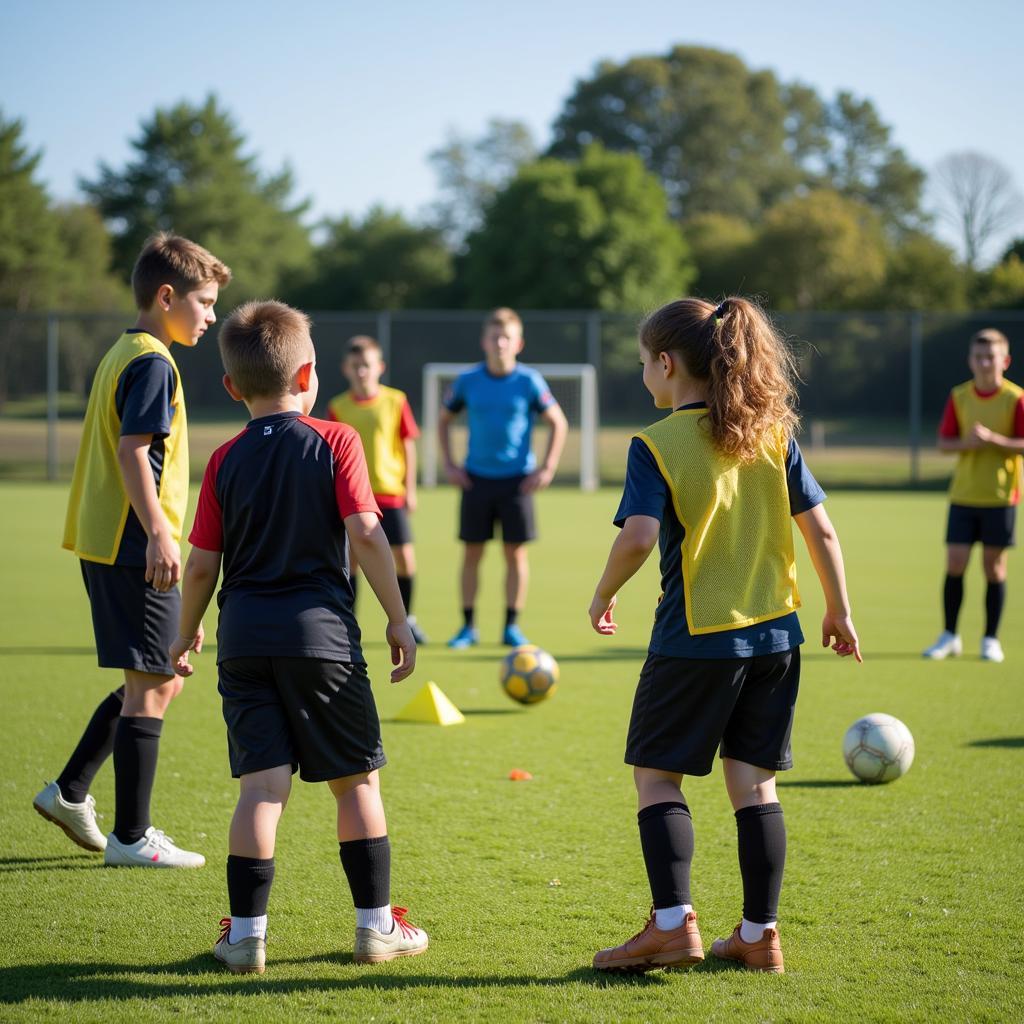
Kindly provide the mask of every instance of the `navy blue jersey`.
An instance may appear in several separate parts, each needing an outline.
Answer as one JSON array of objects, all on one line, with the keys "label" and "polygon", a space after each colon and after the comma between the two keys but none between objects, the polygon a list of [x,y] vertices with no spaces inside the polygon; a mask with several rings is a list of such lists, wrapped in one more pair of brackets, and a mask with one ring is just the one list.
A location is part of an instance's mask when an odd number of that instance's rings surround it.
[{"label": "navy blue jersey", "polygon": [[464,469],[479,476],[498,479],[524,475],[535,470],[536,460],[531,447],[531,435],[535,416],[556,403],[541,373],[519,364],[509,374],[501,376],[490,372],[484,362],[457,377],[445,399],[444,405],[452,414],[467,409],[469,439]]},{"label": "navy blue jersey", "polygon": [[[172,403],[176,387],[175,372],[167,359],[156,353],[150,353],[133,360],[120,375],[115,394],[115,405],[121,422],[120,436],[152,434],[148,456],[156,487],[159,492],[164,460],[164,439],[170,432],[172,419],[176,411]],[[129,505],[127,518],[114,564],[130,566],[145,566],[148,538],[133,508]]]},{"label": "navy blue jersey", "polygon": [[215,451],[205,472],[190,542],[201,549],[223,552],[222,583],[219,593],[218,660],[257,656],[304,657],[363,663],[350,578],[344,517],[365,511],[380,515],[372,494],[359,434],[347,425],[313,419],[294,412],[284,412],[251,420],[243,432]]},{"label": "navy blue jersey", "polygon": [[[649,649],[650,653],[664,656],[701,659],[748,657],[780,652],[802,643],[804,638],[795,612],[747,627],[694,636],[687,628],[681,554],[685,530],[676,516],[669,488],[649,448],[635,437],[629,448],[624,492],[614,520],[620,528],[629,516],[642,515],[657,519],[661,524],[659,536],[660,564],[663,596],[657,607]],[[787,453],[786,466],[791,516],[799,515],[825,500],[825,494],[806,466],[796,441],[791,439]],[[683,408],[701,407],[697,404]]]}]

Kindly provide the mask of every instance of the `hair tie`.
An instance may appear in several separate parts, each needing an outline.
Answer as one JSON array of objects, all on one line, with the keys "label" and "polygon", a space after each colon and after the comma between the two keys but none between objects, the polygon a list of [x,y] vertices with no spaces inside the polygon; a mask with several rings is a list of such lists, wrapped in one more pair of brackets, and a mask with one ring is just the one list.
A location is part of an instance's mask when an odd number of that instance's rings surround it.
[{"label": "hair tie", "polygon": [[723,315],[725,308],[728,299],[724,300],[717,306],[712,315],[717,320]]}]

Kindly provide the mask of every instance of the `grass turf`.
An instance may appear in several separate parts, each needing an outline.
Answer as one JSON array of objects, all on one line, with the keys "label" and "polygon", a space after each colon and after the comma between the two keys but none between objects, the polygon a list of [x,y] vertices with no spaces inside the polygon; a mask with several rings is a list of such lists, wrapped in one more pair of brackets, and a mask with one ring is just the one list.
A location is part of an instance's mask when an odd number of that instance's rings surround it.
[{"label": "grass turf", "polygon": [[[788,972],[782,977],[755,976],[710,959],[690,972],[617,979],[595,975],[588,966],[596,948],[622,941],[640,926],[650,902],[636,832],[631,775],[621,762],[625,728],[657,588],[653,561],[620,595],[618,637],[605,642],[589,630],[585,610],[611,538],[616,493],[548,492],[540,497],[541,540],[532,551],[533,581],[523,628],[560,660],[563,682],[552,701],[528,709],[512,704],[498,689],[501,572],[497,549],[486,558],[479,621],[485,644],[471,651],[447,652],[442,643],[456,625],[454,497],[450,489],[424,494],[418,517],[417,612],[434,643],[422,650],[416,676],[395,688],[387,684],[382,618],[363,589],[361,615],[390,763],[381,775],[394,849],[393,895],[432,936],[426,956],[360,969],[351,963],[353,916],[333,837],[332,803],[325,787],[297,783],[279,835],[267,975],[242,979],[220,971],[208,953],[226,905],[223,863],[235,787],[228,775],[212,648],[168,716],[154,801],[154,821],[187,847],[205,852],[209,865],[199,872],[109,871],[31,811],[30,796],[58,771],[97,701],[119,680],[95,665],[87,604],[73,559],[58,549],[65,488],[0,483],[0,655],[0,736],[8,768],[0,792],[0,890],[5,922],[0,950],[0,1020],[314,1020],[649,1021],[1006,1020],[1024,1017],[1019,915],[1024,842],[1018,781],[1024,757],[1020,556],[1012,555],[1004,666],[977,661],[982,586],[979,567],[972,564],[962,624],[968,653],[954,663],[924,664],[918,652],[937,633],[943,502],[939,495],[840,494],[828,504],[841,533],[866,662],[860,667],[822,653],[815,635],[821,607],[814,576],[801,555],[807,645],[794,740],[796,768],[780,778],[790,838],[780,923]],[[741,907],[733,820],[718,771],[684,785],[698,834],[693,889],[705,942],[732,929]],[[918,744],[909,776],[887,787],[854,783],[840,759],[841,735],[855,717],[879,709],[907,721]],[[467,713],[467,723],[446,729],[387,721],[431,678]],[[107,765],[93,788],[107,827],[112,824],[113,780]],[[533,782],[508,782],[508,771],[531,770]]]}]

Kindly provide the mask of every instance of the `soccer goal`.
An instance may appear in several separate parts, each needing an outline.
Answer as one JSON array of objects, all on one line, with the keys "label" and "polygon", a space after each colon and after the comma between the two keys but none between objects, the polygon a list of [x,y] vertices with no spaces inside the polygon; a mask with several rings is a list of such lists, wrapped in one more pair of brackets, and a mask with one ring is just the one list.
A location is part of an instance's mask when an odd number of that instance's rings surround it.
[{"label": "soccer goal", "polygon": [[[588,364],[529,363],[528,365],[542,374],[569,421],[569,435],[556,478],[577,477],[581,490],[594,491],[599,483],[597,448],[597,432],[598,424],[596,374],[594,367]],[[440,473],[437,430],[443,394],[457,376],[479,364],[429,363],[423,367],[422,481],[424,486],[436,486]],[[464,450],[464,438],[453,430],[453,448]],[[535,449],[544,442],[545,430],[534,431]]]}]

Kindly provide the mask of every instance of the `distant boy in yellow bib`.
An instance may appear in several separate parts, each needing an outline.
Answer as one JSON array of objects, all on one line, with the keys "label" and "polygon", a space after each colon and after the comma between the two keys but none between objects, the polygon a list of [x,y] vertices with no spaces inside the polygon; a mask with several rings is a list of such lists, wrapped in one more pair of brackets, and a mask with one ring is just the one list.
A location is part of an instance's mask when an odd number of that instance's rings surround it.
[{"label": "distant boy in yellow bib", "polygon": [[1005,659],[997,633],[1005,601],[1008,549],[1015,544],[1016,507],[1020,500],[1024,443],[1024,390],[1002,376],[1010,364],[1009,341],[1001,331],[990,328],[977,332],[970,341],[968,363],[974,378],[951,389],[939,430],[939,449],[959,455],[951,484],[947,532],[947,570],[943,591],[945,626],[936,642],[923,653],[928,659],[939,660],[962,653],[962,641],[956,627],[963,596],[963,579],[974,543],[983,545],[983,568],[987,583],[985,602],[986,623],[980,651],[982,660],[1001,662]]},{"label": "distant boy in yellow bib", "polygon": [[[350,339],[341,368],[351,388],[330,400],[326,419],[351,425],[361,437],[373,493],[382,514],[382,526],[391,548],[407,618],[417,644],[422,645],[427,639],[411,613],[416,566],[412,531],[408,516],[416,510],[417,453],[415,443],[419,430],[405,392],[379,383],[386,368],[380,344],[370,336],[357,336]],[[358,564],[353,556],[350,560],[353,586]]]}]

